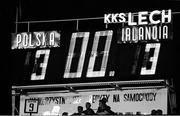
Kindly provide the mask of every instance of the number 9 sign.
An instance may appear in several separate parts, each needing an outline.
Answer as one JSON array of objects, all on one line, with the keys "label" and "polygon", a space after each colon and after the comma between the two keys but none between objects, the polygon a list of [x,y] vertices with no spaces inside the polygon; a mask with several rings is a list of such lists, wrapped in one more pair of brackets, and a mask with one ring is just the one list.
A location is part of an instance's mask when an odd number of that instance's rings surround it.
[{"label": "number 9 sign", "polygon": [[36,99],[26,99],[25,102],[25,107],[24,112],[27,113],[38,113],[38,100]]}]

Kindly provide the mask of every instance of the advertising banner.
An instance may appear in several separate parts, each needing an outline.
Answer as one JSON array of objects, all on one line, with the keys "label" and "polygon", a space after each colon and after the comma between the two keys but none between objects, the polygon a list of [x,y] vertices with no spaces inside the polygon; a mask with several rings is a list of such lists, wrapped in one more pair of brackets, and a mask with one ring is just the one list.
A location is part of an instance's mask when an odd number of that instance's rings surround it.
[{"label": "advertising banner", "polygon": [[77,108],[78,106],[82,106],[85,111],[85,106],[86,102],[90,102],[91,103],[91,107],[96,113],[99,104],[99,100],[103,98],[107,98],[107,105],[111,107],[111,110],[117,113],[121,113],[126,114],[124,113],[130,112],[134,114],[136,114],[136,112],[141,112],[141,114],[150,114],[153,109],[157,110],[158,109],[162,110],[163,114],[167,114],[167,88],[155,88],[151,89],[150,88],[146,89],[140,89],[118,90],[92,90],[84,91],[76,93],[70,92],[72,93],[64,93],[60,92],[52,93],[40,93],[24,95],[21,95],[20,100],[20,115],[26,116],[30,115],[37,116],[54,115],[59,116],[57,115],[62,115],[63,112],[68,112],[69,116],[70,115],[77,112]]}]

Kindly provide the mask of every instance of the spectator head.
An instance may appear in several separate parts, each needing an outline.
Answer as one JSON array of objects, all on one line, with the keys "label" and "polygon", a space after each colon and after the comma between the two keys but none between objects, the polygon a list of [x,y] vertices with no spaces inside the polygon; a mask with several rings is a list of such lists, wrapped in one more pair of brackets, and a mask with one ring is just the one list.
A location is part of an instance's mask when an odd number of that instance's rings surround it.
[{"label": "spectator head", "polygon": [[133,115],[133,112],[126,112],[125,115]]},{"label": "spectator head", "polygon": [[68,116],[68,112],[64,112],[63,111],[62,116]]},{"label": "spectator head", "polygon": [[102,102],[105,104],[107,101],[107,99],[106,98],[102,98]]},{"label": "spectator head", "polygon": [[163,113],[161,109],[158,109],[156,112],[157,115],[162,115]]},{"label": "spectator head", "polygon": [[156,110],[154,108],[151,112],[151,115],[156,115]]},{"label": "spectator head", "polygon": [[135,115],[141,115],[141,112],[139,111],[135,113],[137,114]]},{"label": "spectator head", "polygon": [[88,110],[91,106],[92,105],[88,102],[86,102],[86,107]]},{"label": "spectator head", "polygon": [[103,98],[100,100],[99,101],[100,104],[105,105],[107,101],[107,99],[105,98]]},{"label": "spectator head", "polygon": [[83,111],[83,107],[82,106],[78,106],[78,113],[82,113]]},{"label": "spectator head", "polygon": [[121,112],[119,112],[118,115],[123,115],[123,113]]},{"label": "spectator head", "polygon": [[99,100],[99,107],[104,108],[105,104],[103,100]]}]

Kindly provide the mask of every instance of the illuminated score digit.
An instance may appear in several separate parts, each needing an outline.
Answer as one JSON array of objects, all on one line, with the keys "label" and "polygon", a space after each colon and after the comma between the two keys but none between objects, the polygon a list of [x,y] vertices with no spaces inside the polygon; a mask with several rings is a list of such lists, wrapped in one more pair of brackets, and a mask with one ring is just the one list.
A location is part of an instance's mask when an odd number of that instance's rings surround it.
[{"label": "illuminated score digit", "polygon": [[[92,49],[91,54],[91,55],[88,67],[87,73],[87,77],[98,77],[105,76],[105,73],[108,59],[110,47],[112,38],[113,31],[109,30],[107,31],[99,31],[95,33],[95,35]],[[103,59],[102,59],[100,71],[93,71],[95,63],[95,61],[98,56],[97,49],[99,44],[99,40],[100,36],[107,36],[105,44],[105,47],[103,53],[102,51],[103,55]]]},{"label": "illuminated score digit", "polygon": [[[48,61],[50,52],[50,50],[37,50],[35,57],[35,61],[32,74],[31,76],[31,80],[44,80],[47,66]],[[44,55],[43,59],[41,60],[43,61],[40,61],[40,57],[43,56]],[[40,71],[39,72],[41,73],[37,74],[38,72],[39,69]]]},{"label": "illuminated score digit", "polygon": [[[109,53],[112,37],[113,31],[111,30],[107,30],[105,31],[99,31],[95,33],[95,35],[90,59],[87,71],[87,77],[98,77],[105,76],[105,73],[108,59]],[[88,42],[89,38],[89,32],[76,32],[78,33],[73,33],[71,39],[69,51],[67,60],[66,65],[64,76],[64,78],[79,78],[81,77],[84,64],[85,56]],[[100,51],[103,53],[102,63],[101,61],[101,67],[99,71],[93,71],[96,59],[98,57],[97,53],[97,49],[99,44],[99,40],[100,36],[107,36],[106,40],[105,45],[104,51]],[[76,39],[78,38],[82,38],[83,40],[81,47],[80,56],[78,60],[78,64],[77,71],[75,72],[71,72],[71,67],[73,58],[78,57],[78,56],[75,55],[74,51],[76,43]]]},{"label": "illuminated score digit", "polygon": [[[69,51],[67,60],[66,65],[64,76],[64,78],[77,78],[81,77],[84,63],[85,55],[86,51],[89,38],[89,32],[76,32],[78,33],[73,33],[71,39]],[[77,53],[74,53],[76,43],[76,39],[78,38],[78,39],[82,38],[82,44],[80,50],[81,48],[80,52],[80,56],[78,60],[78,64],[77,71],[75,72],[70,72],[71,67],[72,63],[72,59],[79,56],[74,55]]]},{"label": "illuminated score digit", "polygon": [[[156,68],[157,63],[160,49],[160,43],[149,43],[151,44],[146,44],[145,53],[147,54],[151,53],[150,52],[151,49],[154,49],[154,52],[152,57],[149,57],[149,54],[148,56],[149,61],[145,60],[144,59],[144,63],[142,64],[144,64],[141,69],[141,73],[140,74],[142,75],[155,74]],[[150,68],[147,68],[147,64],[150,63],[151,63],[151,64]]]}]

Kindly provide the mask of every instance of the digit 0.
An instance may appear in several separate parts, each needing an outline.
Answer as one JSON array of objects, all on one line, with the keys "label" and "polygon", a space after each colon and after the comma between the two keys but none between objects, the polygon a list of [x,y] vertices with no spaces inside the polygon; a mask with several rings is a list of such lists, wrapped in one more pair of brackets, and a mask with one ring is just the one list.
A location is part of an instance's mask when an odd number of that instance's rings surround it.
[{"label": "digit 0", "polygon": [[[79,77],[77,78],[81,77],[84,63],[85,55],[86,51],[89,38],[89,32],[76,32],[78,33],[73,33],[71,39],[69,51],[67,60],[66,65],[64,76],[64,78],[75,78]],[[76,72],[70,72],[71,67],[72,63],[72,59],[75,58],[76,58],[79,57],[78,62],[78,66],[76,70]],[[80,39],[82,38],[83,39],[82,42],[80,53],[74,53],[76,43],[77,38]],[[77,54],[79,55],[74,55]]]},{"label": "digit 0", "polygon": [[[105,31],[99,31],[95,33],[94,41],[91,53],[91,55],[88,67],[87,76],[88,77],[100,77],[105,76],[105,74],[107,63],[108,60],[110,47],[112,38],[113,31],[109,30]],[[107,36],[105,44],[104,51],[99,51],[103,53],[103,59],[102,57],[101,67],[99,71],[95,71],[93,70],[94,68],[95,63],[96,59],[98,56],[98,54],[97,49],[99,44],[99,40],[100,36]]]},{"label": "digit 0", "polygon": [[[87,77],[98,77],[105,76],[105,73],[108,59],[109,53],[112,37],[113,32],[112,30],[108,30],[106,31],[99,31],[95,33],[95,35],[90,59],[87,71]],[[85,56],[88,42],[89,38],[89,32],[76,32],[78,33],[73,33],[71,39],[69,51],[67,60],[66,65],[64,76],[64,78],[79,78],[81,77],[84,64]],[[94,67],[97,56],[98,57],[97,53],[97,49],[99,44],[99,40],[100,36],[107,36],[105,44],[104,51],[99,51],[103,53],[103,57],[101,63],[101,67],[99,71],[94,71]],[[74,52],[75,46],[77,37],[78,39],[82,38],[83,40],[81,41],[83,41],[80,49],[81,49],[79,54],[81,55],[77,56],[76,56]],[[78,64],[76,72],[70,72],[73,58],[76,58],[79,57],[78,62]]]}]

